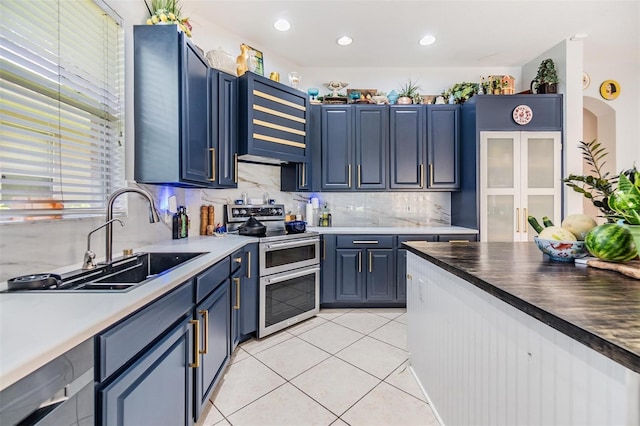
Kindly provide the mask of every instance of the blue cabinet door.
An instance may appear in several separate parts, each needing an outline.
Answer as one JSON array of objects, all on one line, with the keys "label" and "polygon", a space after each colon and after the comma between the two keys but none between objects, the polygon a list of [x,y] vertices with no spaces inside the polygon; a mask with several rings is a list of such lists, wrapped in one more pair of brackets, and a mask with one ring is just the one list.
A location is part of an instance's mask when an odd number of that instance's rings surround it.
[{"label": "blue cabinet door", "polygon": [[396,252],[396,299],[399,301],[406,301],[407,293],[406,267],[407,249],[403,249],[399,248]]},{"label": "blue cabinet door", "polygon": [[420,105],[412,106],[390,106],[390,150],[389,167],[390,177],[389,188],[394,189],[407,189],[420,190],[425,188],[426,156],[426,134],[425,130],[426,108]]},{"label": "blue cabinet door", "polygon": [[339,106],[323,106],[321,122],[322,129],[321,144],[321,166],[322,170],[321,185],[321,190],[352,190],[352,169],[354,161],[352,111],[350,106],[346,105]]},{"label": "blue cabinet door", "polygon": [[211,141],[209,129],[209,104],[208,65],[200,55],[190,43],[182,42],[182,63],[183,67],[182,78],[183,92],[180,100],[181,106],[182,135],[180,143],[181,147],[182,161],[181,178],[185,180],[209,185],[212,178],[213,166],[211,158]]},{"label": "blue cabinet door", "polygon": [[188,425],[192,423],[193,372],[189,366],[194,360],[192,337],[192,326],[189,321],[191,317],[186,315],[181,322],[173,328],[141,357],[108,384],[97,392],[98,418],[100,423],[106,425],[147,425],[151,426],[164,425]]},{"label": "blue cabinet door", "polygon": [[376,302],[392,302],[395,298],[395,265],[394,249],[366,249],[366,255],[367,259],[366,266],[366,300]]},{"label": "blue cabinet door", "polygon": [[195,407],[194,420],[198,420],[204,408],[213,389],[226,365],[231,353],[230,342],[230,306],[229,278],[195,308],[195,319],[200,322],[200,335],[198,352],[196,356],[200,357],[200,366],[195,369]]},{"label": "blue cabinet door", "polygon": [[335,235],[326,234],[321,236],[320,262],[321,266],[321,304],[332,303],[336,301],[336,239]]},{"label": "blue cabinet door", "polygon": [[255,333],[258,328],[258,290],[259,280],[258,247],[257,243],[253,243],[245,246],[245,259],[246,263],[244,268],[245,274],[241,281],[241,303],[239,311],[240,316],[239,329],[240,338],[242,339],[251,334]]},{"label": "blue cabinet door", "polygon": [[428,131],[427,140],[428,174],[427,187],[431,189],[460,189],[459,169],[460,157],[460,105],[428,105],[427,110],[427,127]]},{"label": "blue cabinet door", "polygon": [[213,175],[215,179],[214,186],[222,188],[237,188],[238,117],[238,84],[235,76],[216,70],[210,69],[211,107],[211,121],[212,143],[215,150],[212,154],[212,159],[215,169]]},{"label": "blue cabinet door", "polygon": [[389,108],[385,106],[361,105],[354,105],[355,123],[354,139],[355,149],[355,161],[356,165],[355,176],[355,190],[368,190],[385,189],[387,182],[387,169],[389,142]]},{"label": "blue cabinet door", "polygon": [[359,302],[364,300],[362,264],[365,249],[336,249],[336,277],[335,281],[336,291],[336,302]]}]

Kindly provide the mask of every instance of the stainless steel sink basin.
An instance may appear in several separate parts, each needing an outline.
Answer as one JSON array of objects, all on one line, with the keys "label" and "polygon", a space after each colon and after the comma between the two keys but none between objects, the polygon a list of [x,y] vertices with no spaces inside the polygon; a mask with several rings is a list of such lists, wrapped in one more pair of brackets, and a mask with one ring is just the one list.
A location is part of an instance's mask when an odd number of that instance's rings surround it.
[{"label": "stainless steel sink basin", "polygon": [[204,254],[203,252],[151,252],[149,253],[139,253],[132,256],[117,260],[109,265],[100,265],[96,269],[88,271],[75,271],[61,276],[63,284],[53,290],[92,291],[127,291],[144,283]]}]

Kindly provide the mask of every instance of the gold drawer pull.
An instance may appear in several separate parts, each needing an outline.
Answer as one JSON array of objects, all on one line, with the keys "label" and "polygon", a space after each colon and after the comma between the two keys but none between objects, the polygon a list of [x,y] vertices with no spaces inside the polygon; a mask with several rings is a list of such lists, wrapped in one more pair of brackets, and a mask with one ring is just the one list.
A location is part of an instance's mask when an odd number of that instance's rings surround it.
[{"label": "gold drawer pull", "polygon": [[239,310],[240,308],[240,278],[236,277],[234,277],[233,280],[236,286],[236,305],[233,306],[234,311],[235,310]]},{"label": "gold drawer pull", "polygon": [[212,177],[208,179],[209,181],[214,182],[215,182],[216,178],[216,165],[215,148],[210,148],[211,156],[211,163]]},{"label": "gold drawer pull", "polygon": [[200,364],[199,348],[200,346],[200,329],[199,324],[200,324],[198,320],[191,320],[188,322],[194,325],[194,357],[195,361],[189,364],[189,368],[199,368]]},{"label": "gold drawer pull", "polygon": [[203,354],[208,354],[209,342],[208,334],[209,328],[209,315],[208,310],[200,310],[197,312],[203,316],[204,322],[203,335],[204,333],[204,349],[199,351]]}]

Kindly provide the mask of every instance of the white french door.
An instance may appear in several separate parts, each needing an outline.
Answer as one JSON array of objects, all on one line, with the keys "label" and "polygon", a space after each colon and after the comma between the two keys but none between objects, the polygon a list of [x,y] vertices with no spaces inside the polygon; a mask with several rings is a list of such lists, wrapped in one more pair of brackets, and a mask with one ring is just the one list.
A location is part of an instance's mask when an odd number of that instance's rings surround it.
[{"label": "white french door", "polygon": [[532,241],[536,233],[528,224],[527,216],[532,215],[542,223],[542,217],[547,216],[556,224],[560,225],[561,203],[561,132],[480,132],[480,233],[481,241]]}]

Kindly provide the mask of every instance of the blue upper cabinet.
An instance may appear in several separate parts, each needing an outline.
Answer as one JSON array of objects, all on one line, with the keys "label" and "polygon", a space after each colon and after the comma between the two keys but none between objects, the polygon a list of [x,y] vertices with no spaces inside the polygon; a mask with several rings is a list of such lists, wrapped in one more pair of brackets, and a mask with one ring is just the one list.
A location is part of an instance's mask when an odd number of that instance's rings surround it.
[{"label": "blue upper cabinet", "polygon": [[459,169],[460,159],[460,105],[428,105],[426,109],[427,113],[427,158],[428,162],[427,175],[427,189],[455,190],[460,188],[460,173]]},{"label": "blue upper cabinet", "polygon": [[385,189],[387,185],[386,172],[387,168],[389,143],[389,118],[388,107],[372,105],[354,105],[355,123],[354,139],[355,149],[355,190],[378,190]]},{"label": "blue upper cabinet", "polygon": [[239,158],[244,161],[264,162],[278,164],[282,162],[307,162],[309,154],[306,143],[307,121],[307,95],[303,92],[292,88],[250,72],[247,72],[239,78],[240,106],[240,113]]},{"label": "blue upper cabinet", "polygon": [[206,62],[185,35],[177,30],[175,25],[157,26],[134,26],[134,105],[135,127],[135,166],[134,177],[137,182],[144,183],[199,187],[212,187],[212,145],[210,137],[208,67]]},{"label": "blue upper cabinet", "polygon": [[395,190],[402,189],[423,190],[425,186],[426,151],[425,108],[420,105],[406,106],[402,105],[390,107],[390,157],[389,162],[390,188]]},{"label": "blue upper cabinet", "polygon": [[321,116],[321,171],[322,190],[352,190],[353,184],[351,175],[354,160],[353,137],[353,119],[352,110],[349,105],[330,105],[322,107]]},{"label": "blue upper cabinet", "polygon": [[387,186],[388,139],[389,129],[388,107],[367,105],[328,105],[322,107],[321,118],[321,190],[340,190],[344,191],[363,190],[384,190]]},{"label": "blue upper cabinet", "polygon": [[214,169],[212,173],[213,185],[222,188],[236,188],[238,180],[237,156],[238,142],[238,83],[236,77],[217,70],[209,69],[209,85],[211,96],[210,126],[212,142],[211,160],[214,165]]}]

